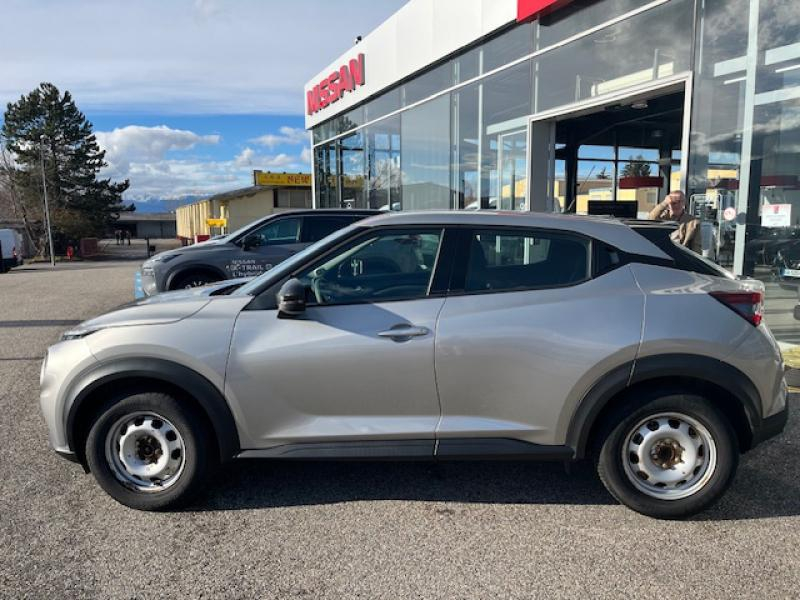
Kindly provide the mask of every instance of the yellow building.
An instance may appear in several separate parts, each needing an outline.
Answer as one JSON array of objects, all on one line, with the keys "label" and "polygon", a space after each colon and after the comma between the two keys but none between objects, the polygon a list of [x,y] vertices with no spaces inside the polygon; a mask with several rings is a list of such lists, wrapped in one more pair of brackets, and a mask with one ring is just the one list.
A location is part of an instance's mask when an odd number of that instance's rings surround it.
[{"label": "yellow building", "polygon": [[229,233],[267,215],[293,209],[312,208],[311,174],[297,173],[277,173],[254,171],[254,186],[217,194],[176,209],[177,236],[186,241],[193,241],[200,237],[212,236]]}]

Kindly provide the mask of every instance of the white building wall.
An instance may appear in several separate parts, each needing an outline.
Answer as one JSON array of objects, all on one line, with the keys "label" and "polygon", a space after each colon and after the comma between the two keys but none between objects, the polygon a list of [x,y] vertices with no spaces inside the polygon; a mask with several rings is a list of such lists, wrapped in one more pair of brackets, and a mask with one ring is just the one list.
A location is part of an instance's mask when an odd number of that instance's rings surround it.
[{"label": "white building wall", "polygon": [[365,55],[366,83],[352,92],[348,92],[339,100],[311,116],[306,115],[306,127],[310,128],[349,109],[401,80],[506,25],[516,20],[517,0],[410,0],[407,4],[372,32],[365,36],[361,42],[333,61],[306,84],[302,101],[305,110],[307,92],[323,79],[360,53]]}]

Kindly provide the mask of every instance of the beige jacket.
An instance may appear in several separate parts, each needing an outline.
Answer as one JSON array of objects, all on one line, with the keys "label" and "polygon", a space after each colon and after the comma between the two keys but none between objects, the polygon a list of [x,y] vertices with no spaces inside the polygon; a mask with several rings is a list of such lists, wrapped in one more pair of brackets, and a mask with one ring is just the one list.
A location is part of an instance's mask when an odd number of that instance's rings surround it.
[{"label": "beige jacket", "polygon": [[[699,254],[702,254],[702,237],[700,229],[700,220],[685,211],[677,221],[679,226],[672,236],[673,240]],[[670,214],[665,201],[653,208],[649,215],[650,220],[667,221],[672,221],[676,220]]]}]

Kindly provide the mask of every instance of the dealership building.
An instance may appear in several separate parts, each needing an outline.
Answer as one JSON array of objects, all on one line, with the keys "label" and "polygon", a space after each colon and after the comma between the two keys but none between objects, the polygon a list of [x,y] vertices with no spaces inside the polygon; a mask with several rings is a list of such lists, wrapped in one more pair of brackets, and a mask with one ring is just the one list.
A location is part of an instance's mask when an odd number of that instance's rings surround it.
[{"label": "dealership building", "polygon": [[[392,210],[445,209],[492,209],[643,217],[671,190],[682,189],[690,199],[690,210],[703,221],[704,254],[737,272],[772,281],[777,251],[800,233],[800,13],[796,0],[412,0],[310,80],[305,89],[306,124],[313,139],[314,206],[319,207],[352,207]],[[785,312],[787,332],[800,329],[790,315],[797,297],[791,294]]]}]

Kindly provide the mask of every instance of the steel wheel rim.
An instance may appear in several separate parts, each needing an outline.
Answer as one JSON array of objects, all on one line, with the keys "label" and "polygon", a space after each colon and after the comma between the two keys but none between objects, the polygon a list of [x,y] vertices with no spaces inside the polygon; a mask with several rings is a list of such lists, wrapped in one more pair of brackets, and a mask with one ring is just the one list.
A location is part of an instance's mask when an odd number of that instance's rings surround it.
[{"label": "steel wheel rim", "polygon": [[695,494],[705,486],[716,471],[718,454],[715,440],[706,426],[693,417],[678,412],[667,412],[650,416],[642,420],[629,430],[622,447],[622,458],[625,474],[637,490],[653,498],[670,501],[685,499]]},{"label": "steel wheel rim", "polygon": [[148,493],[160,492],[174,485],[179,479],[185,467],[185,443],[179,431],[167,418],[152,412],[139,412],[126,415],[118,419],[111,427],[108,432],[105,445],[107,462],[116,479],[131,490]]}]

